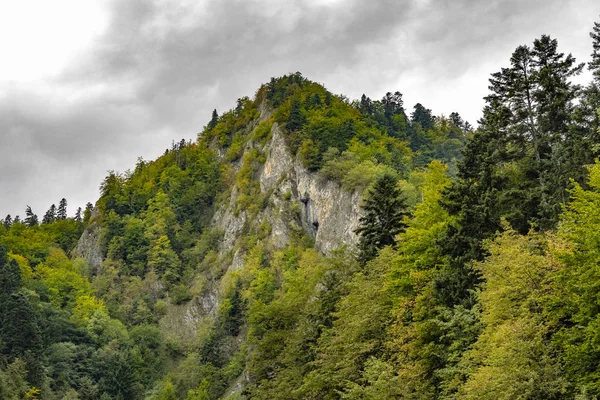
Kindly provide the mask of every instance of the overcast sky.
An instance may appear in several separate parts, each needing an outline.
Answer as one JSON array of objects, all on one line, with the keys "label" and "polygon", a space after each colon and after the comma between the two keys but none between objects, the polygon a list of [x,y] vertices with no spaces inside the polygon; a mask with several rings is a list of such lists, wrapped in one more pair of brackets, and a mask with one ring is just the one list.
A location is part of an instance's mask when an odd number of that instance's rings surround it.
[{"label": "overcast sky", "polygon": [[76,207],[97,199],[99,185],[108,170],[123,171],[134,166],[137,158],[152,159],[163,153],[173,140],[193,139],[207,122],[214,107],[221,112],[234,107],[237,97],[253,96],[257,88],[271,77],[297,71],[335,92],[354,99],[365,93],[376,100],[388,91],[402,91],[408,111],[418,101],[438,115],[456,111],[473,124],[479,117],[490,74],[507,65],[512,52],[519,44],[529,44],[543,33],[558,38],[560,51],[573,54],[579,61],[588,61],[592,48],[588,34],[594,22],[600,20],[600,3],[596,0],[465,1],[337,0],[247,0],[180,1],[154,0],[0,0],[0,218],[9,213],[23,215],[27,203],[41,217],[51,204],[66,196],[71,215]]}]

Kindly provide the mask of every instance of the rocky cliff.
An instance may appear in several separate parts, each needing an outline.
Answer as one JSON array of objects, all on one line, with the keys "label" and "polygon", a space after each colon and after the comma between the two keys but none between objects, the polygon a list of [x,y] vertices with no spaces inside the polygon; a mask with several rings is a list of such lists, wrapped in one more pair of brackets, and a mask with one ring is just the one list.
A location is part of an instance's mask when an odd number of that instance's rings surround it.
[{"label": "rocky cliff", "polygon": [[[242,244],[247,234],[263,229],[269,233],[260,240],[273,249],[279,249],[288,245],[291,236],[306,235],[314,241],[315,248],[324,255],[329,255],[335,250],[344,246],[355,247],[359,237],[353,232],[358,226],[362,193],[358,191],[350,192],[344,191],[338,183],[321,178],[318,173],[312,173],[305,168],[300,160],[292,155],[286,143],[282,129],[277,123],[273,123],[266,141],[247,140],[243,152],[238,161],[228,163],[237,176],[241,173],[243,161],[251,152],[262,154],[262,162],[255,162],[250,178],[261,190],[255,197],[260,197],[262,205],[257,213],[239,206],[243,194],[237,185],[230,189],[229,195],[216,207],[209,229],[219,230],[223,235],[218,251],[219,257],[218,261],[223,271],[233,272],[244,267],[247,249]],[[211,280],[199,274],[189,285],[196,288],[191,300],[179,305],[169,304],[167,313],[161,318],[160,325],[165,334],[178,342],[191,343],[196,336],[198,329],[217,312],[221,295],[219,280]],[[95,223],[89,226],[81,237],[73,254],[87,260],[93,272],[97,273],[102,264],[101,228]],[[271,111],[262,103],[258,108],[261,115],[254,123],[246,128],[246,135],[250,138],[257,125],[270,117]],[[216,145],[212,145],[222,162],[225,163],[225,150]]]},{"label": "rocky cliff", "polygon": [[[240,209],[239,205],[241,194],[238,187],[233,188],[227,200],[216,208],[210,227],[224,233],[219,249],[220,261],[224,263],[223,269],[231,273],[244,267],[246,251],[242,243],[249,232],[255,232],[266,225],[271,233],[261,241],[275,250],[289,245],[290,236],[304,233],[313,239],[315,248],[324,255],[329,255],[335,250],[345,246],[353,249],[359,240],[354,231],[358,226],[361,213],[360,202],[363,194],[357,190],[351,193],[343,190],[339,184],[322,178],[316,173],[309,172],[296,157],[292,156],[286,144],[282,130],[276,122],[270,130],[270,139],[264,144],[250,140],[246,144],[244,153],[233,166],[237,174],[241,173],[242,160],[252,151],[258,151],[266,157],[253,172],[252,179],[260,185],[260,197],[265,207],[255,215],[248,209]],[[173,306],[161,322],[164,331],[177,334],[179,340],[193,340],[200,326],[217,312],[220,296],[218,282],[205,282],[204,290],[185,305]],[[260,121],[264,121],[270,114],[263,107]]]},{"label": "rocky cliff", "polygon": [[[356,245],[358,238],[354,232],[357,227],[360,216],[360,205],[361,193],[357,192],[350,193],[343,190],[338,183],[322,179],[318,174],[309,172],[298,159],[290,154],[280,127],[275,122],[271,130],[271,139],[261,150],[266,156],[266,160],[253,177],[259,181],[261,192],[268,204],[253,221],[249,221],[247,211],[236,213],[239,194],[237,190],[233,190],[228,203],[221,206],[214,215],[213,224],[224,232],[222,250],[231,250],[239,238],[246,224],[255,225],[266,221],[272,227],[269,239],[274,247],[279,248],[287,245],[291,230],[301,226],[307,234],[315,240],[315,247],[324,254],[328,255],[334,250],[344,245],[352,246]],[[296,210],[297,218],[286,218],[285,213],[287,209]],[[249,142],[247,148],[252,149],[255,144]]]}]

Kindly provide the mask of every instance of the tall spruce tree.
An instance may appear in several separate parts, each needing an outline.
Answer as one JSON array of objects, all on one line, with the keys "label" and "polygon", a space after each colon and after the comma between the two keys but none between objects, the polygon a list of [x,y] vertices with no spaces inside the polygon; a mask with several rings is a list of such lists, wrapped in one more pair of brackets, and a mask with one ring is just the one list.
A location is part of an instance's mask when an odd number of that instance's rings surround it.
[{"label": "tall spruce tree", "polygon": [[429,130],[433,128],[434,118],[430,109],[427,109],[420,103],[415,104],[413,113],[411,113],[411,122],[420,124],[424,130]]},{"label": "tall spruce tree", "polygon": [[78,207],[75,214],[74,220],[77,222],[82,222],[82,213],[83,211],[81,207]]},{"label": "tall spruce tree", "polygon": [[448,237],[440,243],[452,260],[450,269],[440,275],[439,289],[448,305],[471,297],[469,292],[479,279],[469,266],[470,260],[481,260],[485,253],[481,246],[483,240],[502,230],[501,219],[505,218],[520,233],[526,234],[533,224],[542,231],[555,226],[561,206],[567,199],[569,179],[577,174],[590,159],[575,158],[575,148],[583,144],[569,134],[574,106],[580,87],[571,83],[571,78],[579,73],[583,67],[570,55],[559,54],[557,41],[546,35],[534,41],[533,47],[519,46],[512,55],[509,66],[492,75],[489,88],[491,93],[487,98],[479,128],[465,150],[463,159],[459,167],[458,180],[452,185],[446,197],[446,206],[451,213],[458,216],[458,224],[448,231]]},{"label": "tall spruce tree", "polygon": [[290,113],[286,123],[286,128],[290,131],[296,131],[302,128],[302,126],[307,122],[302,111],[300,102],[297,98],[293,98],[290,105]]},{"label": "tall spruce tree", "polygon": [[219,116],[216,109],[214,109],[212,113],[211,119],[207,125],[209,129],[214,129],[216,126],[218,122],[219,118]]},{"label": "tall spruce tree", "polygon": [[44,224],[48,224],[53,222],[56,221],[56,207],[53,203],[45,214],[42,220],[43,225]]},{"label": "tall spruce tree", "polygon": [[57,220],[65,220],[67,217],[67,200],[64,198],[62,198],[59,203],[56,216]]},{"label": "tall spruce tree", "polygon": [[10,214],[8,214],[3,221],[3,223],[6,229],[9,229],[11,226],[13,222],[12,218]]},{"label": "tall spruce tree", "polygon": [[21,281],[21,273],[18,264],[13,260],[9,260],[7,250],[0,244],[0,303],[4,302],[10,294],[15,292],[19,289]]},{"label": "tall spruce tree", "polygon": [[595,144],[600,143],[600,113],[597,111],[600,110],[600,23],[596,22],[590,35],[592,39],[593,51],[591,55],[592,60],[588,65],[589,72],[592,72],[593,80],[583,90],[580,99],[573,112],[573,122],[570,126],[569,133],[570,138],[573,139],[571,148],[572,152],[571,157],[564,160],[568,168],[574,172],[573,178],[578,182],[585,185],[584,183],[587,171],[583,168],[574,169],[573,165],[579,166],[584,163],[581,160],[588,162],[600,156],[600,148]]},{"label": "tall spruce tree", "polygon": [[27,226],[32,227],[37,226],[39,221],[37,215],[33,213],[33,212],[29,204],[26,208],[26,217],[24,221]]},{"label": "tall spruce tree", "polygon": [[89,202],[88,202],[83,213],[83,223],[86,224],[88,223],[91,217],[93,209],[93,204]]},{"label": "tall spruce tree", "polygon": [[588,68],[593,73],[595,80],[600,81],[600,22],[595,22],[591,33],[590,31],[590,36],[592,39],[593,51],[591,55],[592,59],[589,63]]},{"label": "tall spruce tree", "polygon": [[406,225],[403,218],[407,215],[407,206],[404,198],[398,186],[396,177],[391,174],[385,174],[378,178],[371,189],[370,188],[362,206],[365,214],[360,219],[360,227],[355,231],[360,237],[359,247],[360,253],[359,257],[361,262],[365,263],[375,257],[379,249],[396,243],[396,235],[403,231]]},{"label": "tall spruce tree", "polygon": [[0,246],[0,353],[11,358],[25,355],[26,350],[36,352],[41,349],[41,340],[34,309],[25,296],[19,292],[21,281],[21,273],[18,264],[13,260],[8,260],[6,249]]}]

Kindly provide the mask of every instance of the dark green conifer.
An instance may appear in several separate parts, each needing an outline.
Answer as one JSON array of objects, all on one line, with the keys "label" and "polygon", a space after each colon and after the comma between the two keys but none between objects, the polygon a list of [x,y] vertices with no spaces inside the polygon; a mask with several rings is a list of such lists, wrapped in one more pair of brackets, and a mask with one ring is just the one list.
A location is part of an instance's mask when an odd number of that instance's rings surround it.
[{"label": "dark green conifer", "polygon": [[209,129],[214,129],[216,126],[219,120],[219,116],[216,109],[214,109],[212,113],[211,119],[207,125]]},{"label": "dark green conifer", "polygon": [[434,119],[432,113],[431,109],[426,109],[421,103],[417,103],[414,107],[414,111],[411,115],[411,122],[420,124],[421,127],[425,130],[429,130],[433,128]]},{"label": "dark green conifer", "polygon": [[362,207],[365,215],[360,218],[360,227],[355,231],[360,237],[359,247],[360,253],[359,259],[364,263],[374,258],[380,248],[396,244],[396,235],[403,231],[406,226],[404,219],[407,214],[407,207],[403,196],[397,185],[397,178],[391,174],[385,174],[376,180],[373,186],[369,191]]},{"label": "dark green conifer", "polygon": [[65,220],[67,217],[67,200],[64,198],[62,198],[59,203],[59,204],[56,217],[57,220]]},{"label": "dark green conifer", "polygon": [[13,222],[12,218],[10,214],[8,214],[5,218],[3,222],[4,225],[6,229],[9,229],[11,226]]},{"label": "dark green conifer", "polygon": [[80,207],[78,207],[76,211],[75,216],[74,218],[76,222],[81,222],[82,220],[82,208]]},{"label": "dark green conifer", "polygon": [[6,300],[6,296],[8,296],[19,289],[21,280],[21,273],[18,265],[12,260],[8,260],[8,254],[5,248],[0,245],[0,304]]},{"label": "dark green conifer", "polygon": [[296,131],[302,128],[302,127],[306,122],[305,118],[302,112],[300,102],[297,98],[293,98],[290,105],[290,112],[289,116],[287,120],[286,126],[289,131]]},{"label": "dark green conifer", "polygon": [[31,207],[27,205],[26,212],[26,219],[24,220],[25,224],[31,227],[37,226],[39,221],[37,215],[33,213]]},{"label": "dark green conifer", "polygon": [[89,202],[86,205],[86,207],[83,214],[83,223],[86,224],[88,223],[91,217],[93,208],[93,204]]},{"label": "dark green conifer", "polygon": [[589,62],[588,66],[589,70],[593,73],[595,79],[600,81],[600,22],[595,22],[593,28],[591,33],[590,31],[590,36],[593,42],[593,52],[591,56],[593,60]]},{"label": "dark green conifer", "polygon": [[315,93],[310,99],[310,103],[309,101],[310,107],[317,107],[321,105],[322,103],[321,97],[320,97],[319,93]]},{"label": "dark green conifer", "polygon": [[51,206],[44,216],[42,220],[43,225],[44,224],[48,224],[53,222],[56,221],[56,207],[53,203]]}]

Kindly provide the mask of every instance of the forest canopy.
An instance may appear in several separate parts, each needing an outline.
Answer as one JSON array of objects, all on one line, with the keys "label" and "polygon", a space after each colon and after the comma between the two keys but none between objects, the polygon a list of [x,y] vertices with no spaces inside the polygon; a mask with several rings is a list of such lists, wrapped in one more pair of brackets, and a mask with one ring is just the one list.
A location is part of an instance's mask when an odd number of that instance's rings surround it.
[{"label": "forest canopy", "polygon": [[[41,213],[26,205],[23,218],[9,215],[0,221],[0,399],[462,399],[593,399],[600,395],[600,307],[597,300],[600,282],[600,22],[591,27],[591,61],[585,65],[559,47],[558,39],[545,35],[517,48],[491,76],[481,119],[476,128],[456,113],[437,115],[420,103],[406,109],[401,91],[391,90],[377,101],[365,95],[355,101],[335,94],[297,72],[273,79],[260,87],[253,98],[241,97],[230,111],[213,113],[195,141],[176,141],[155,161],[139,159],[134,168],[123,173],[111,171],[101,183],[99,200],[69,214],[65,197]],[[326,252],[316,244],[324,225],[315,219],[315,199],[296,189],[301,178],[317,188],[357,202],[356,213],[336,222],[356,235],[356,241]],[[269,186],[262,177],[284,164],[297,175],[282,174]],[[574,84],[574,78],[587,68],[593,79],[585,85]],[[269,162],[277,154],[276,140],[283,141],[288,158]]]}]

